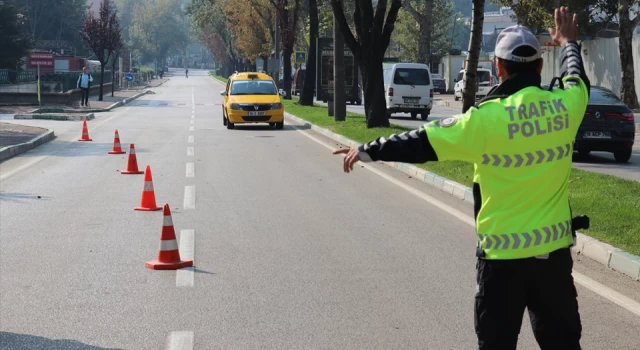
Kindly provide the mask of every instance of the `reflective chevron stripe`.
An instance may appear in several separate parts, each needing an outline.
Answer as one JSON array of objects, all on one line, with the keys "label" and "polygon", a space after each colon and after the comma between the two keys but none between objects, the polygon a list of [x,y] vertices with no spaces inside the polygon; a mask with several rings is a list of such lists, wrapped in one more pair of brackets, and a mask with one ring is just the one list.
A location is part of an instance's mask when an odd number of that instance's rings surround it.
[{"label": "reflective chevron stripe", "polygon": [[502,250],[519,249],[525,249],[551,243],[570,235],[571,228],[569,219],[556,224],[532,230],[531,233],[527,232],[502,234],[478,234],[481,249],[498,249]]},{"label": "reflective chevron stripe", "polygon": [[545,162],[550,162],[562,159],[571,155],[572,149],[572,144],[566,144],[563,146],[558,146],[554,148],[551,148],[518,154],[482,154],[483,160],[481,165],[490,165],[495,167],[512,168],[518,168],[522,166],[530,166],[536,164],[541,164]]}]

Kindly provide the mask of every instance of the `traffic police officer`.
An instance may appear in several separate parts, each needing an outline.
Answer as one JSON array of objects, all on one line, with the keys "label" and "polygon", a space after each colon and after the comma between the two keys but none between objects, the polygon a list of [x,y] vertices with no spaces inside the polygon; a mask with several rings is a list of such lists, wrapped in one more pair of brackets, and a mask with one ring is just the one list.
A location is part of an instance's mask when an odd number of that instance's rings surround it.
[{"label": "traffic police officer", "polygon": [[480,349],[515,349],[525,307],[528,311],[536,340],[543,350],[554,349],[571,350],[580,349],[581,326],[576,291],[571,274],[573,264],[570,248],[574,242],[568,194],[568,180],[572,165],[572,145],[585,112],[589,96],[590,83],[585,74],[577,38],[576,15],[570,15],[566,6],[555,10],[556,29],[549,30],[553,41],[561,47],[562,74],[559,89],[541,89],[542,59],[538,40],[529,30],[521,26],[505,28],[498,36],[495,50],[498,73],[502,83],[466,113],[431,122],[416,130],[386,138],[382,137],[356,148],[338,150],[333,154],[346,154],[343,166],[346,173],[350,172],[357,161],[393,161],[415,163],[430,161],[460,160],[475,163],[473,192],[477,237],[477,291],[475,299],[475,327]]}]

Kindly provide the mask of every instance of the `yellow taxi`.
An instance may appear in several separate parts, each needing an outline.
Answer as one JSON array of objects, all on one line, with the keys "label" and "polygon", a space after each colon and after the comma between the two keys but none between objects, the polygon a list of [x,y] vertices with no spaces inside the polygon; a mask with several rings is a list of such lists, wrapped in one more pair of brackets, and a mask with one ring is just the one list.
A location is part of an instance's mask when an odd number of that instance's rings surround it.
[{"label": "yellow taxi", "polygon": [[284,110],[279,92],[277,86],[274,81],[269,75],[263,73],[245,72],[233,74],[227,81],[226,89],[220,93],[223,98],[223,124],[229,129],[233,129],[235,124],[254,123],[268,123],[278,129],[283,129],[284,125]]}]

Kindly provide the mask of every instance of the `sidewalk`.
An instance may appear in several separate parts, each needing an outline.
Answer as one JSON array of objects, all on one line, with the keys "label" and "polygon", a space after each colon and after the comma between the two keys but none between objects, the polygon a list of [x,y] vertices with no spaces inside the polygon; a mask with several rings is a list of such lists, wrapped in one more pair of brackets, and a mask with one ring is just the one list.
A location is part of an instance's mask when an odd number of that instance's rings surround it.
[{"label": "sidewalk", "polygon": [[[98,101],[98,96],[91,96],[89,99],[89,107],[58,105],[50,104],[44,105],[40,108],[46,109],[62,109],[69,113],[82,112],[93,110],[99,112],[95,110],[104,110],[119,102],[123,104],[130,99],[141,94],[144,90],[158,87],[170,79],[165,78],[163,79],[155,79],[144,85],[130,89],[115,90],[113,98],[111,95],[111,91],[109,88],[105,88],[103,92],[103,101]],[[0,114],[24,114],[35,113],[33,112],[41,107],[33,104],[33,106],[0,106]]]},{"label": "sidewalk", "polygon": [[36,147],[41,144],[52,140],[55,136],[52,130],[37,127],[0,122],[0,162],[7,159]]}]

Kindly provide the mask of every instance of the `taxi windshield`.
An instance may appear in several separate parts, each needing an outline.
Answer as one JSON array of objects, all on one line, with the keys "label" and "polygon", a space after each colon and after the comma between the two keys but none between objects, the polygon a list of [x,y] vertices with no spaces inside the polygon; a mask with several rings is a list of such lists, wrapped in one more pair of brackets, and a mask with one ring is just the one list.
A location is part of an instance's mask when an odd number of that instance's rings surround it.
[{"label": "taxi windshield", "polygon": [[278,93],[274,83],[268,80],[238,80],[232,82],[230,95],[277,95]]}]

